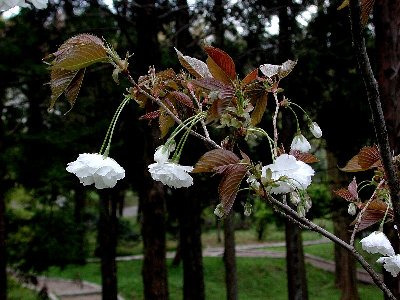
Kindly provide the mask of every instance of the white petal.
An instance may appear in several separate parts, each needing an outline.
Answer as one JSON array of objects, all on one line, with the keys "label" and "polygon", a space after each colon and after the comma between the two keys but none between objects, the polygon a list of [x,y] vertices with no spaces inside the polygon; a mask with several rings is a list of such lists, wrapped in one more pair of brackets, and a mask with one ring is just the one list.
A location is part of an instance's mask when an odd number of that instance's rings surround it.
[{"label": "white petal", "polygon": [[379,231],[374,231],[376,232],[373,232],[368,236],[359,241],[362,245],[362,248],[366,251],[373,254],[375,253],[379,253],[383,255],[392,256],[395,254],[394,250],[390,242],[384,233]]}]

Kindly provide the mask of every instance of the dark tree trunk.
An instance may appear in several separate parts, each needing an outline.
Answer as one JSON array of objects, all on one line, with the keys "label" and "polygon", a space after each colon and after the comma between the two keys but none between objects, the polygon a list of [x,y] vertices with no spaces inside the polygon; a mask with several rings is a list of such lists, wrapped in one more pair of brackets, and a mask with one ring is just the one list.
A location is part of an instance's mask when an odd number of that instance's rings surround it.
[{"label": "dark tree trunk", "polygon": [[205,299],[204,281],[203,272],[202,256],[201,233],[201,200],[195,190],[196,186],[189,189],[182,189],[174,193],[179,204],[180,247],[180,253],[182,258],[184,275],[183,280],[183,299],[188,300],[201,300]]},{"label": "dark tree trunk", "polygon": [[[377,78],[383,111],[387,128],[390,146],[395,155],[399,154],[400,150],[400,32],[399,28],[400,4],[399,0],[377,0],[374,9],[374,18],[376,38],[377,68]],[[400,277],[394,277],[383,269],[384,277],[384,281],[396,298],[400,298]],[[384,231],[390,238],[397,254],[400,250],[399,241],[396,233],[392,226],[387,226]],[[384,299],[388,299],[386,295]]]},{"label": "dark tree trunk", "polygon": [[189,30],[190,22],[190,15],[187,0],[177,0],[178,12],[175,19],[175,29],[176,33],[175,42],[176,48],[181,51],[185,51],[190,53],[194,45],[194,42]]},{"label": "dark tree trunk", "polygon": [[117,300],[118,296],[117,285],[117,270],[115,258],[116,256],[117,232],[117,214],[116,200],[113,196],[110,191],[105,191],[101,193],[100,206],[99,233],[99,252],[101,259],[102,290],[102,300]]},{"label": "dark tree trunk", "polygon": [[225,249],[224,253],[225,273],[226,288],[227,292],[226,294],[228,300],[234,300],[238,299],[237,292],[237,279],[236,256],[235,246],[234,223],[234,213],[232,210],[226,217],[224,221],[224,245]]},{"label": "dark tree trunk", "polygon": [[[335,284],[341,291],[341,300],[359,299],[357,287],[356,267],[354,257],[349,252],[336,244],[334,245],[335,263]],[[348,224],[350,224],[354,218],[347,213],[346,203],[345,203],[340,199],[333,199],[332,212],[333,210],[332,218],[334,229],[334,234],[346,242],[350,241],[351,234],[349,231],[350,228]],[[344,185],[341,172],[337,169],[337,161],[332,153],[328,152],[327,159],[328,160],[329,180],[332,190],[336,189]]]},{"label": "dark tree trunk", "polygon": [[144,296],[146,300],[158,299],[163,300],[168,299],[168,287],[166,257],[166,214],[164,190],[164,186],[159,182],[152,179],[148,171],[147,166],[153,162],[153,153],[159,143],[159,131],[156,123],[151,126],[151,133],[145,136],[146,141],[145,150],[143,161],[145,162],[144,167],[143,186],[140,193],[141,230],[143,241],[144,253],[144,257],[142,269],[143,282],[144,286]]},{"label": "dark tree trunk", "polygon": [[76,227],[76,229],[78,232],[79,239],[78,243],[79,251],[80,263],[84,263],[85,257],[86,256],[85,251],[85,247],[84,243],[85,239],[84,240],[85,233],[82,215],[84,209],[85,203],[85,191],[83,186],[81,185],[80,185],[76,188],[75,193],[75,200],[74,215]]},{"label": "dark tree trunk", "polygon": [[[307,282],[301,229],[295,224],[286,219],[285,218],[286,252],[286,258],[287,262],[286,266],[287,272],[288,299],[291,300],[304,300],[308,299]],[[289,9],[292,4],[292,0],[283,0],[279,11],[279,64],[289,59],[293,59],[292,46],[292,32],[295,20],[295,16],[289,13]],[[280,138],[282,142],[287,148],[290,144],[292,136],[287,134],[291,132],[295,132],[294,126],[289,120],[285,120],[285,131],[282,131]]]},{"label": "dark tree trunk", "polygon": [[6,257],[6,247],[5,240],[6,236],[5,225],[5,205],[4,192],[3,194],[1,190],[0,199],[0,300],[6,300],[7,298],[7,290]]},{"label": "dark tree trunk", "polygon": [[[335,244],[335,284],[342,292],[340,300],[355,300],[359,299],[357,287],[356,268],[354,257],[346,250],[341,247],[337,244]],[[332,218],[334,227],[334,234],[345,242],[349,242],[351,235],[348,225],[353,219],[348,217],[347,209],[342,207],[341,209],[334,209]],[[341,200],[335,199],[339,202]]]},{"label": "dark tree trunk", "polygon": [[223,48],[224,44],[225,27],[223,22],[225,16],[225,12],[224,8],[225,0],[214,0],[213,11],[213,18],[211,23],[214,31],[215,39],[215,43],[217,47],[222,48]]}]

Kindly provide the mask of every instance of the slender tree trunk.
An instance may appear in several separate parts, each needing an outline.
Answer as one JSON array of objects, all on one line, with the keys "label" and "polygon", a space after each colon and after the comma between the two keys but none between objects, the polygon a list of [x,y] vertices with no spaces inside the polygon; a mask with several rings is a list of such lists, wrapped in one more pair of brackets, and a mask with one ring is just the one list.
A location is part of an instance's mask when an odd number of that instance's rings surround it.
[{"label": "slender tree trunk", "polygon": [[[377,78],[382,105],[382,108],[387,128],[390,146],[391,149],[396,156],[400,151],[400,29],[400,2],[395,0],[377,0],[374,9],[374,19],[376,38],[377,68]],[[385,283],[396,297],[400,299],[400,278],[394,277],[389,273],[383,269]],[[399,241],[393,226],[385,226],[384,230],[386,234],[390,239],[397,254],[400,250]],[[384,299],[388,299],[386,295]]]},{"label": "slender tree trunk", "polygon": [[224,220],[224,245],[225,249],[224,253],[225,273],[225,277],[227,293],[226,294],[228,300],[234,300],[238,299],[237,292],[237,279],[236,256],[235,246],[234,223],[234,211],[232,210],[226,217]]},{"label": "slender tree trunk", "polygon": [[[288,295],[288,300],[307,300],[308,296],[305,264],[304,257],[302,236],[301,229],[295,224],[286,219],[285,220],[286,260]],[[292,32],[295,20],[295,16],[289,14],[289,9],[292,4],[292,0],[284,0],[280,2],[279,17],[279,53],[280,63],[292,58]],[[287,148],[290,144],[292,136],[286,133],[294,132],[293,124],[289,120],[285,120],[286,124],[285,125],[286,131],[282,132],[280,138],[282,142]]]},{"label": "slender tree trunk", "polygon": [[115,200],[109,190],[101,193],[100,206],[99,235],[101,264],[102,286],[102,300],[117,300],[118,296],[117,285],[117,270],[115,258],[116,256],[117,232],[116,199]]},{"label": "slender tree trunk", "polygon": [[75,191],[75,200],[74,215],[76,227],[77,232],[78,230],[79,242],[79,250],[80,256],[79,261],[80,263],[84,263],[85,257],[85,247],[84,243],[85,239],[84,240],[85,233],[82,215],[84,209],[85,203],[85,194],[84,187],[80,184]]},{"label": "slender tree trunk", "polygon": [[5,225],[5,205],[4,192],[3,194],[1,190],[0,199],[0,300],[6,300],[7,298],[7,284],[6,263],[6,247],[5,240],[6,236]]},{"label": "slender tree trunk", "polygon": [[182,189],[175,192],[176,198],[179,203],[179,215],[180,237],[180,253],[182,257],[184,277],[183,280],[183,299],[188,300],[201,300],[205,299],[203,271],[202,256],[201,233],[201,200],[195,190],[196,186],[189,189]]},{"label": "slender tree trunk", "polygon": [[155,299],[164,300],[168,299],[168,287],[166,257],[166,214],[164,190],[164,186],[159,182],[152,179],[148,171],[147,166],[153,162],[153,156],[154,150],[159,143],[159,131],[156,123],[151,126],[151,134],[145,136],[146,141],[144,157],[144,178],[143,186],[140,197],[141,225],[141,231],[143,240],[144,252],[144,257],[142,269],[142,273],[144,288],[144,296],[146,300],[150,300]]}]

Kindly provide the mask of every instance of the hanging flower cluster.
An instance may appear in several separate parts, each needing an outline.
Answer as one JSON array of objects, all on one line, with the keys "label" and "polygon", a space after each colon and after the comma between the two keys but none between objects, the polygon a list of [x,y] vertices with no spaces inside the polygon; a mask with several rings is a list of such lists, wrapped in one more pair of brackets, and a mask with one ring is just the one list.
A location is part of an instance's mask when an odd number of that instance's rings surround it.
[{"label": "hanging flower cluster", "polygon": [[112,188],[116,185],[117,181],[125,177],[125,171],[116,161],[109,157],[105,157],[100,154],[88,153],[84,153],[79,155],[76,161],[68,163],[66,170],[71,173],[75,174],[79,179],[82,184],[86,186],[94,183],[97,189]]},{"label": "hanging flower cluster", "polygon": [[22,7],[31,7],[30,3],[31,4],[37,9],[44,9],[46,8],[48,4],[48,0],[31,0],[27,1],[23,0],[2,0],[0,3],[0,11],[6,11],[12,8],[17,6]]},{"label": "hanging flower cluster", "polygon": [[386,271],[390,272],[392,276],[396,277],[400,271],[400,255],[396,254],[389,240],[383,232],[379,231],[374,231],[368,236],[362,239],[360,242],[362,244],[362,248],[366,251],[373,254],[378,253],[384,255],[384,256],[378,259],[377,262],[382,264]]}]

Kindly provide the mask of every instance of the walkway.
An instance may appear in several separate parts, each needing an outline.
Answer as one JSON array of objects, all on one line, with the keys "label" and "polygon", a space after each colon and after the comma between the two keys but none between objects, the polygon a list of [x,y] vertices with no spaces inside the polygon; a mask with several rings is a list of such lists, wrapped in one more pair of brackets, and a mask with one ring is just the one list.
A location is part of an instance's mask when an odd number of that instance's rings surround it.
[{"label": "walkway", "polygon": [[[90,282],[78,280],[67,280],[63,279],[39,277],[39,288],[47,286],[48,291],[57,296],[56,299],[65,300],[101,300],[101,286]],[[236,255],[239,257],[260,257],[281,258],[285,258],[286,253],[283,251],[274,251],[266,248],[284,247],[286,242],[275,242],[273,243],[266,243],[242,245],[238,245],[236,248]],[[335,272],[335,266],[333,261],[326,260],[316,256],[305,254],[306,262],[315,267],[330,272]],[[219,257],[223,255],[224,247],[206,247],[203,252],[203,257]],[[357,277],[360,282],[371,284],[373,283],[372,279],[364,269],[357,269]],[[117,257],[117,261],[127,261],[143,259],[143,255],[136,255],[132,256]],[[303,245],[309,245],[325,243],[332,243],[327,239],[323,238],[323,239],[311,241],[305,241]],[[166,257],[173,258],[175,254],[174,252],[168,252]],[[98,259],[91,259],[90,262],[98,261]],[[121,296],[119,300],[123,300]]]}]

